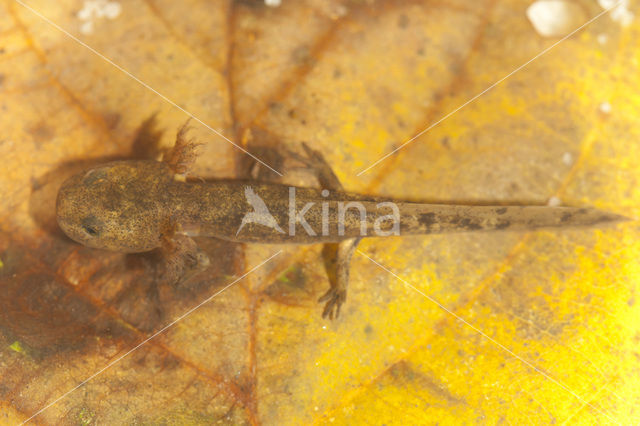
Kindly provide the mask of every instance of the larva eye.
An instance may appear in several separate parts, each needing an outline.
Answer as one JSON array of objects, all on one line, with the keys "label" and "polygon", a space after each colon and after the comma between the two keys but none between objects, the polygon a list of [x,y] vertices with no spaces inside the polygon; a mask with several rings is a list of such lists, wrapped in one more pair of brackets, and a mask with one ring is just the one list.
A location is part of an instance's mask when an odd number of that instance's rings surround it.
[{"label": "larva eye", "polygon": [[97,220],[93,215],[82,220],[81,226],[85,233],[90,236],[93,237],[99,236],[100,232],[100,228]]},{"label": "larva eye", "polygon": [[85,232],[91,236],[96,236],[98,235],[98,231],[94,228],[88,225],[83,225],[83,228]]}]

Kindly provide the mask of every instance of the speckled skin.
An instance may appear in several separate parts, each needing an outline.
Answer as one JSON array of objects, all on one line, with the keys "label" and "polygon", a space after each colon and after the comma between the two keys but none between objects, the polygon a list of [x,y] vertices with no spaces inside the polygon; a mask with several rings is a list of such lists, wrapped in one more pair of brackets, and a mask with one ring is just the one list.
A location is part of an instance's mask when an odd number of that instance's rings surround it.
[{"label": "speckled skin", "polygon": [[[366,236],[375,236],[374,223],[379,216],[391,214],[389,208],[378,208],[379,202],[392,201],[400,208],[400,235],[497,230],[528,230],[545,227],[585,226],[624,220],[622,216],[586,208],[531,206],[478,206],[413,203],[342,192],[340,184],[316,151],[305,148],[314,161],[323,163],[325,179],[332,190],[326,197],[316,188],[295,188],[296,212],[300,212],[306,203],[315,203],[304,213],[304,218],[317,235],[310,235],[298,223],[293,236],[290,232],[290,186],[249,181],[223,180],[214,182],[186,181],[180,178],[194,161],[196,144],[183,138],[187,127],[182,127],[175,146],[164,162],[149,160],[117,161],[100,166],[71,177],[61,186],[57,200],[57,220],[63,231],[73,240],[90,247],[130,253],[147,251],[160,247],[166,254],[170,274],[178,282],[189,270],[208,265],[208,260],[189,237],[208,236],[236,242],[309,244],[322,243],[338,243],[337,281],[321,300],[328,302],[323,315],[335,317],[346,297],[349,261],[362,234],[359,212],[349,208],[345,217],[343,235],[338,232],[338,202],[358,201],[366,208]],[[249,223],[238,232],[243,216],[253,210],[245,195],[247,185],[263,200],[282,231],[256,223]],[[391,223],[386,220],[381,228],[387,231]],[[323,218],[327,232],[323,234]],[[327,207],[323,216],[323,203]]]},{"label": "speckled skin", "polygon": [[57,204],[57,220],[63,231],[71,238],[80,243],[90,247],[130,253],[148,251],[160,246],[163,234],[169,232],[171,227],[171,214],[167,214],[175,207],[175,200],[171,197],[176,183],[167,164],[154,161],[125,161],[105,164],[74,176],[64,182],[58,193]]},{"label": "speckled skin", "polygon": [[[166,163],[146,160],[110,162],[75,176],[65,182],[59,191],[57,203],[57,216],[59,225],[68,236],[86,246],[130,253],[148,251],[161,246],[163,237],[169,236],[177,229],[188,236],[209,236],[236,242],[309,244],[337,242],[361,236],[360,217],[355,209],[346,209],[344,235],[339,235],[338,222],[338,202],[359,201],[366,209],[366,236],[376,236],[373,227],[377,217],[391,213],[389,209],[376,207],[383,200],[374,197],[338,192],[323,198],[320,190],[309,188],[295,188],[296,211],[300,212],[306,203],[314,203],[303,216],[317,235],[311,236],[298,224],[295,228],[295,235],[289,235],[289,186],[236,180],[224,180],[213,182],[184,182],[174,179],[174,173]],[[559,227],[589,225],[618,220],[620,216],[592,209],[563,207],[527,206],[480,206],[425,204],[395,201],[400,211],[400,235],[491,230],[526,230],[543,227]],[[250,223],[236,235],[244,215],[252,210],[244,194],[245,186],[249,186],[263,199],[284,233],[256,223]],[[328,235],[322,235],[322,203],[327,205]]]},{"label": "speckled skin", "polygon": [[[303,216],[318,235],[310,236],[299,224],[294,235],[250,222],[236,235],[244,215],[253,209],[244,196],[244,188],[250,186],[265,202],[282,229],[289,231],[289,186],[238,180],[221,180],[213,182],[185,182],[174,179],[174,173],[166,163],[148,160],[132,160],[108,163],[77,175],[64,182],[58,193],[57,206],[57,217],[59,225],[70,238],[87,246],[128,253],[148,251],[161,246],[163,238],[176,231],[189,236],[210,236],[235,242],[311,244],[316,243],[337,242],[359,236],[360,230],[359,216],[353,208],[346,211],[344,235],[339,235],[337,224],[337,201],[362,200],[362,204],[373,212],[367,216],[367,229],[372,232],[376,206],[375,197],[335,193],[323,198],[319,189],[295,187],[296,208],[299,212],[307,202],[317,201]],[[322,216],[321,205],[324,201],[328,208],[328,235],[322,235]],[[407,232],[420,231],[408,228]]]}]

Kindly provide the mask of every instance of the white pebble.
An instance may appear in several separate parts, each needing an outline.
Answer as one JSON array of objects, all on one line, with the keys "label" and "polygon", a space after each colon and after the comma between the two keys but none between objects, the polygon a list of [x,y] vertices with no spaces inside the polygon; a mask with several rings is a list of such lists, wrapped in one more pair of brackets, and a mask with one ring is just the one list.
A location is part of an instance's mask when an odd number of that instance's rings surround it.
[{"label": "white pebble", "polygon": [[102,10],[103,15],[109,19],[114,19],[118,17],[120,15],[122,8],[121,4],[117,2],[110,2],[106,4],[105,4]]},{"label": "white pebble", "polygon": [[77,18],[81,20],[89,20],[91,17],[93,13],[93,9],[89,5],[85,4],[83,8],[76,14]]},{"label": "white pebble", "polygon": [[83,34],[92,34],[94,28],[93,21],[86,21],[88,22],[83,22],[80,27],[80,32]]},{"label": "white pebble", "polygon": [[628,9],[629,4],[629,0],[598,0],[598,4],[605,10],[612,9],[609,14],[612,20],[618,23],[624,27],[630,26],[635,16],[633,12]]},{"label": "white pebble", "polygon": [[605,101],[605,102],[600,103],[599,108],[600,112],[607,114],[611,113],[612,109],[612,107],[610,103]]},{"label": "white pebble", "polygon": [[558,37],[566,35],[580,26],[586,21],[585,11],[576,3],[565,0],[538,0],[529,6],[526,12],[527,16],[537,33],[544,37]]},{"label": "white pebble", "polygon": [[547,205],[551,207],[556,207],[561,205],[562,203],[562,202],[559,197],[553,196],[548,200]]},{"label": "white pebble", "polygon": [[104,0],[86,0],[83,5],[83,7],[76,15],[82,22],[80,26],[80,32],[84,34],[89,34],[93,33],[94,29],[95,20],[103,18],[111,19],[115,19],[121,14],[122,8],[121,4],[119,2]]},{"label": "white pebble", "polygon": [[618,1],[619,0],[598,0],[598,4],[604,9],[608,9],[613,7]]}]

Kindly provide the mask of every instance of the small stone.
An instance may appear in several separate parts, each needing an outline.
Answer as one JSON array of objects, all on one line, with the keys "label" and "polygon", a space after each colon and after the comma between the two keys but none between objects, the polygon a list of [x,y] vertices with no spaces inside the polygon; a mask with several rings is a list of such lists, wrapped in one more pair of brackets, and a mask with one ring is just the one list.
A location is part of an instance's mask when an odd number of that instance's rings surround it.
[{"label": "small stone", "polygon": [[538,0],[529,6],[526,12],[527,16],[537,33],[544,37],[559,37],[564,36],[585,23],[586,19],[586,15],[582,7],[573,2],[564,0]]},{"label": "small stone", "polygon": [[600,103],[599,107],[598,107],[600,112],[604,114],[608,114],[611,113],[612,109],[612,107],[610,103],[605,101],[605,102]]},{"label": "small stone", "polygon": [[120,3],[116,2],[109,2],[104,5],[102,11],[103,15],[109,19],[113,19],[117,18],[120,14],[122,10],[122,7]]},{"label": "small stone", "polygon": [[93,13],[92,9],[85,6],[84,8],[77,12],[77,18],[84,21],[91,19]]},{"label": "small stone", "polygon": [[600,34],[597,36],[597,40],[599,44],[604,45],[608,42],[608,38],[609,38],[607,34]]},{"label": "small stone", "polygon": [[80,27],[80,32],[83,34],[88,35],[93,33],[94,28],[93,21],[89,21],[82,23],[82,25]]},{"label": "small stone", "polygon": [[562,203],[562,202],[559,197],[553,196],[548,200],[547,205],[551,207],[556,207],[561,205]]},{"label": "small stone", "polygon": [[629,0],[598,0],[598,3],[603,9],[608,10],[610,9],[610,16],[613,21],[618,23],[624,27],[630,26],[635,17],[634,13],[628,9],[629,5]]}]

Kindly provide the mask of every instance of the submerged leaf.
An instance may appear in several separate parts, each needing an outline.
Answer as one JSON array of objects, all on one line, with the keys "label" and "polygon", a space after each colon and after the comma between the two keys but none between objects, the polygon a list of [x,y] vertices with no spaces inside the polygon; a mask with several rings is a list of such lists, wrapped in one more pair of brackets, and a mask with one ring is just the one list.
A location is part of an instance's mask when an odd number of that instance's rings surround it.
[{"label": "submerged leaf", "polygon": [[[190,112],[210,129],[195,120],[189,136],[202,143],[194,174],[203,178],[247,177],[251,160],[216,131],[299,184],[310,177],[287,156],[305,143],[323,153],[348,191],[438,202],[560,204],[599,209],[631,217],[638,216],[640,161],[638,20],[621,24],[607,14],[528,64],[557,40],[539,37],[526,16],[526,5],[518,1],[285,1],[273,8],[260,1],[26,1],[0,0],[0,153],[4,162],[0,178],[0,410],[3,422],[18,423],[31,418],[44,424],[212,424],[284,424],[565,423],[634,423],[640,404],[637,359],[640,348],[640,308],[637,299],[640,230],[635,222],[599,229],[559,229],[554,231],[473,233],[365,240],[358,249],[382,266],[355,254],[348,297],[338,321],[323,321],[317,300],[328,287],[321,247],[246,246],[201,238],[197,241],[213,263],[178,287],[161,284],[158,254],[126,255],[83,248],[62,235],[53,217],[57,188],[66,177],[86,167],[118,157],[161,158]],[[185,317],[181,316],[281,249],[283,254],[243,278]],[[579,1],[579,6],[589,18],[603,11],[595,2]],[[81,40],[85,47],[46,21],[43,16]],[[256,175],[269,180],[277,176],[263,167]],[[182,319],[154,338],[146,340],[178,317]],[[374,163],[418,134],[392,156]]]}]

